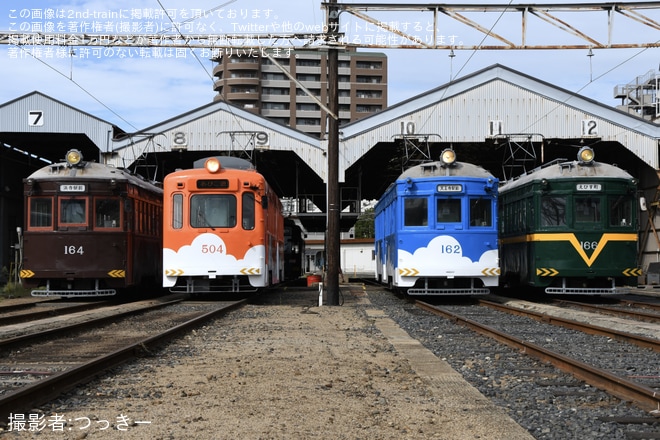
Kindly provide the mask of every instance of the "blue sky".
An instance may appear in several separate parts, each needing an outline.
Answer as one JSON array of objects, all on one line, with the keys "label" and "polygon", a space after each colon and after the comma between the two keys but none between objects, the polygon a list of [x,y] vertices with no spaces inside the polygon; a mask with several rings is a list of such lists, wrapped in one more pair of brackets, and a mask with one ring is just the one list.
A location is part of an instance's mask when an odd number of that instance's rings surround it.
[{"label": "blue sky", "polygon": [[[23,50],[3,44],[0,52],[5,80],[0,89],[0,104],[36,90],[114,124],[127,131],[139,130],[184,113],[212,101],[214,97],[212,72],[213,64],[202,51],[185,50],[177,56],[157,57],[150,51],[106,51],[96,48],[74,48],[74,56],[69,56],[70,48]],[[42,1],[32,0],[9,0],[0,5],[0,30],[17,31],[51,26],[67,33],[85,26],[86,33],[152,33],[172,25],[162,12],[164,7],[184,28],[183,33],[225,34],[265,27],[270,30],[283,30],[288,26],[307,29],[322,25],[325,19],[320,0],[185,0],[122,0],[110,2],[77,0]],[[453,59],[446,50],[385,49],[389,62],[389,105],[395,104],[446,83],[452,77],[462,77],[496,62],[611,106],[620,104],[613,96],[614,87],[631,82],[650,71],[658,72],[660,64],[660,48],[594,50],[591,58],[586,50],[500,51],[478,51],[456,50]],[[616,14],[613,35],[615,42],[655,42],[660,40],[660,32],[641,27]],[[575,44],[583,42],[539,21],[529,20],[527,40],[530,44]],[[513,41],[520,41],[520,14],[473,16],[480,24]],[[439,35],[469,45],[479,45],[483,38],[481,34],[445,17],[439,21]],[[575,20],[575,15],[560,16],[601,41],[607,41],[607,18],[605,13],[584,13],[583,18]],[[347,14],[341,14],[340,23],[351,36],[361,41],[376,40],[384,35]],[[367,13],[385,22],[407,23],[412,28],[416,22],[424,27],[433,22],[431,13]],[[644,13],[660,23],[660,9]],[[205,18],[197,18],[203,11],[208,13]],[[554,0],[553,4],[572,2]],[[499,1],[491,4],[509,4]]]}]

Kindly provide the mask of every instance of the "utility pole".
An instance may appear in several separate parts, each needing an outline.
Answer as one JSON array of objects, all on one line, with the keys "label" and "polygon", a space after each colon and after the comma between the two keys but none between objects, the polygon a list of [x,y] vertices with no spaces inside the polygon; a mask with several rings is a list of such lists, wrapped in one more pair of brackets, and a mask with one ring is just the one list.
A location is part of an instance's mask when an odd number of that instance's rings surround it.
[{"label": "utility pole", "polygon": [[339,39],[339,10],[336,6],[337,0],[331,0],[327,18],[327,39],[329,43],[328,62],[328,106],[331,112],[328,123],[328,145],[327,158],[328,162],[327,203],[327,225],[326,244],[328,269],[325,282],[327,289],[327,305],[339,305],[339,285],[340,243],[340,204],[338,174],[339,166],[339,124],[338,117],[339,113],[338,86],[338,47],[336,43]]}]

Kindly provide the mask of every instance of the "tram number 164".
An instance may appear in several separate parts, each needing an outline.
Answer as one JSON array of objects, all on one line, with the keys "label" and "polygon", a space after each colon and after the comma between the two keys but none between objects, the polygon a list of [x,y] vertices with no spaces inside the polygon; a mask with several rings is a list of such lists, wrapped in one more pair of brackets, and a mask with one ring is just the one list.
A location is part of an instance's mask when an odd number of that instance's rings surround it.
[{"label": "tram number 164", "polygon": [[64,255],[72,255],[76,254],[83,255],[84,251],[83,246],[68,245],[64,245]]}]

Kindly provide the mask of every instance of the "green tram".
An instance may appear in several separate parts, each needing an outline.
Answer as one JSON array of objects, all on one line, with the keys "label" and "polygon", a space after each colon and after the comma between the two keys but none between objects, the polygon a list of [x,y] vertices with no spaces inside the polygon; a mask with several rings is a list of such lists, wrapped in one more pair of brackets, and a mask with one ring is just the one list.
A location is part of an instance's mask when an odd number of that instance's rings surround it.
[{"label": "green tram", "polygon": [[577,161],[556,160],[504,184],[499,189],[500,254],[503,286],[541,288],[548,294],[602,295],[628,293],[629,287],[637,285],[637,277],[642,274],[637,263],[638,239],[637,179],[615,166],[595,161],[593,150],[586,147],[579,150]]}]

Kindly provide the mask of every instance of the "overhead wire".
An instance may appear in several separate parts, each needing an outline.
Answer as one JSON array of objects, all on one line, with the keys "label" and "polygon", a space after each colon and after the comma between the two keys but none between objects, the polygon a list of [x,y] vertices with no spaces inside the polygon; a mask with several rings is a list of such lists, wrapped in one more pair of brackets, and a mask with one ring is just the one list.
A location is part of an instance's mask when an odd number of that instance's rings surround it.
[{"label": "overhead wire", "polygon": [[[477,48],[472,50],[470,55],[453,77],[449,77],[452,82],[465,68],[470,61],[476,54],[478,50],[484,43],[496,26],[513,3],[513,0],[510,0],[506,6],[484,36],[477,46]],[[576,95],[593,83],[617,69],[648,50],[648,47],[643,49],[621,62],[602,73],[594,78],[592,73],[588,82],[578,89],[571,92]],[[537,123],[541,121],[568,101],[574,97],[569,96],[543,115],[539,116],[536,120],[532,122],[522,130],[523,132],[532,128]],[[441,101],[449,90],[449,87],[445,87],[439,100]],[[422,128],[433,116],[434,110],[422,125]],[[453,50],[450,54],[451,61],[453,64]],[[660,40],[656,40],[655,45],[659,44]],[[590,57],[594,55],[590,50]],[[589,61],[591,62],[591,57]]]},{"label": "overhead wire", "polygon": [[137,128],[136,127],[107,105],[98,98],[83,86],[73,79],[72,73],[68,75],[62,72],[53,66],[49,64],[40,58],[36,57],[32,52],[26,50],[23,46],[17,45],[16,47],[26,53],[35,60],[43,64],[47,67],[54,71],[65,78],[106,109],[133,128]]},{"label": "overhead wire", "polygon": [[[77,81],[73,79],[73,62],[70,66],[70,71],[68,75],[42,59],[36,56],[24,47],[19,45],[13,45],[24,52],[29,56],[55,72],[65,78],[108,111],[122,121],[135,130],[139,130],[136,126],[126,119]],[[205,15],[213,12],[229,4],[236,2],[238,0],[231,0],[223,4],[205,11],[202,15]],[[198,62],[202,67],[209,78],[213,81],[213,77],[203,65],[202,62],[192,48],[191,51]],[[178,27],[173,21],[167,12],[166,14],[172,25],[183,38],[183,35]],[[199,17],[192,17],[182,23],[187,23],[195,20]],[[165,11],[166,11],[160,0],[157,1],[160,7]],[[70,52],[70,56],[73,57],[74,53],[72,48]]]}]

